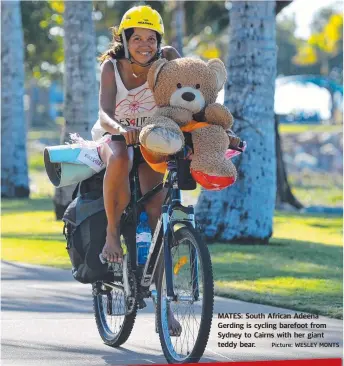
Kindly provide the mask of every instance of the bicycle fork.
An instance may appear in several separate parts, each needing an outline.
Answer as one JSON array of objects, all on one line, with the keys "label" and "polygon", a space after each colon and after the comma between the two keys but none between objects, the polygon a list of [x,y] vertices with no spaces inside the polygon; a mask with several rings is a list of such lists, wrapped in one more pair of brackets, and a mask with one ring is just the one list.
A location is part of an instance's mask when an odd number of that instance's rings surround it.
[{"label": "bicycle fork", "polygon": [[[173,276],[173,269],[170,240],[174,234],[174,226],[177,224],[181,224],[184,226],[195,226],[194,217],[194,207],[187,207],[187,208],[180,206],[179,209],[183,208],[183,210],[189,217],[185,220],[170,220],[169,209],[171,208],[167,205],[162,206],[162,214],[154,234],[153,240],[141,283],[144,283],[150,285],[152,277],[147,276],[147,270],[149,267],[149,263],[155,250],[155,246],[157,242],[156,238],[160,237],[163,239],[165,271],[166,289],[167,301],[176,301],[193,302],[199,299],[198,267],[198,259],[196,249],[193,247],[190,248],[190,254],[191,274],[192,296],[178,296],[174,293]],[[152,291],[153,302],[157,295],[156,291]],[[160,255],[162,246],[161,244],[158,255]]]}]

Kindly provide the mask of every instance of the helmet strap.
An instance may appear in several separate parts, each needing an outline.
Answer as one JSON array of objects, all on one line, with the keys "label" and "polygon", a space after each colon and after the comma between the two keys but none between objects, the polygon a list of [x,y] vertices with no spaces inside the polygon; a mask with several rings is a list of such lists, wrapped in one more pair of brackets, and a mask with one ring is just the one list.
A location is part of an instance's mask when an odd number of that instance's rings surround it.
[{"label": "helmet strap", "polygon": [[125,54],[125,58],[128,59],[130,59],[131,58],[129,53],[128,46],[125,33],[125,29],[123,32],[122,40]]}]

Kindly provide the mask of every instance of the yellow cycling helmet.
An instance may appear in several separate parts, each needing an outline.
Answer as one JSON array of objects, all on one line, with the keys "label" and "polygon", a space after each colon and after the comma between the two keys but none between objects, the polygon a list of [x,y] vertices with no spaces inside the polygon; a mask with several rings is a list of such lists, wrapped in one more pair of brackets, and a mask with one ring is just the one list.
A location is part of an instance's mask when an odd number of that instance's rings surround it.
[{"label": "yellow cycling helmet", "polygon": [[117,32],[118,35],[121,35],[124,30],[135,27],[148,29],[158,32],[162,37],[164,34],[164,27],[162,19],[160,15],[157,11],[153,9],[149,6],[137,6],[128,10],[123,16]]}]

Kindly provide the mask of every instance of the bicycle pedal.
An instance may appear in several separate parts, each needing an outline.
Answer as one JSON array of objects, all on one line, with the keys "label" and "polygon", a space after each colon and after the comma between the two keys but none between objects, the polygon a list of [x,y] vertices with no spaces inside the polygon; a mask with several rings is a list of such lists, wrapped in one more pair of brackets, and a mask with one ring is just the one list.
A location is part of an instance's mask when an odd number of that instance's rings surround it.
[{"label": "bicycle pedal", "polygon": [[96,283],[98,284],[93,284],[92,289],[92,295],[95,296],[104,295],[108,295],[111,291],[111,289],[109,288],[102,289],[102,287],[101,283]]},{"label": "bicycle pedal", "polygon": [[109,268],[113,273],[115,278],[116,277],[122,277],[123,275],[123,267],[122,263],[118,263],[114,262],[116,263],[108,263]]},{"label": "bicycle pedal", "polygon": [[100,295],[102,290],[101,289],[101,285],[97,284],[93,284],[92,289],[92,294],[93,296],[97,296]]}]

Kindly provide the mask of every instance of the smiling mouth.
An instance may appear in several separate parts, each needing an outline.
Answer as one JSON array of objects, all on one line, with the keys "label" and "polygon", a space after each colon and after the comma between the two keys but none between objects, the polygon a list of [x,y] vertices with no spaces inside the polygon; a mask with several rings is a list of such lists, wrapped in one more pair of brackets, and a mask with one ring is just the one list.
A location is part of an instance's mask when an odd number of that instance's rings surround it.
[{"label": "smiling mouth", "polygon": [[143,52],[137,51],[137,53],[143,56],[151,56],[152,54],[153,53],[149,51]]}]

